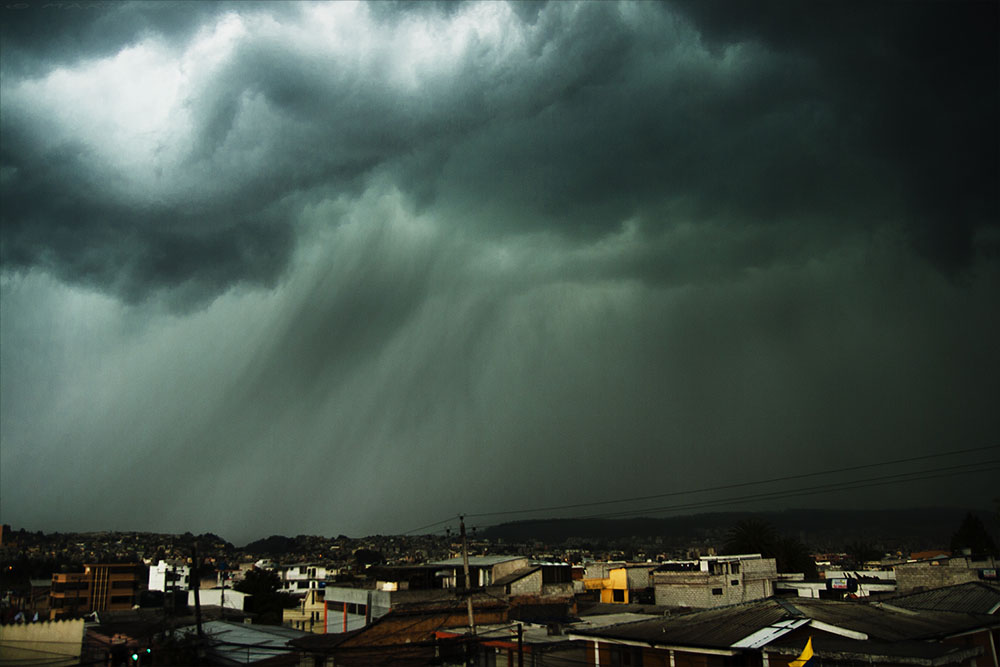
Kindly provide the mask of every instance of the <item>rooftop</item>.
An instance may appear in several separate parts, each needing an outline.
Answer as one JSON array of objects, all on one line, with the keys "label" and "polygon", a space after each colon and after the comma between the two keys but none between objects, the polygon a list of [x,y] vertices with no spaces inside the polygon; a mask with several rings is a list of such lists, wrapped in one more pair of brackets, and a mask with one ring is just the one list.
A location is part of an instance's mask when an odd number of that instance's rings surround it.
[{"label": "rooftop", "polygon": [[882,602],[892,606],[913,609],[960,612],[979,614],[997,614],[1000,610],[1000,585],[976,581],[883,599]]},{"label": "rooftop", "polygon": [[985,615],[937,611],[916,612],[862,603],[800,598],[786,599],[771,598],[747,603],[674,615],[652,620],[613,626],[602,630],[579,632],[614,639],[640,641],[652,644],[669,644],[708,648],[731,648],[738,644],[743,646],[768,644],[794,629],[807,625],[829,632],[851,636],[858,640],[895,641],[933,639],[985,627],[1000,627],[1000,618]]},{"label": "rooftop", "polygon": [[[527,559],[525,557],[512,555],[487,555],[485,556],[469,556],[468,561],[470,566],[487,567],[515,560]],[[464,562],[462,557],[456,557],[447,560],[433,561],[427,564],[439,566],[463,566]]]}]

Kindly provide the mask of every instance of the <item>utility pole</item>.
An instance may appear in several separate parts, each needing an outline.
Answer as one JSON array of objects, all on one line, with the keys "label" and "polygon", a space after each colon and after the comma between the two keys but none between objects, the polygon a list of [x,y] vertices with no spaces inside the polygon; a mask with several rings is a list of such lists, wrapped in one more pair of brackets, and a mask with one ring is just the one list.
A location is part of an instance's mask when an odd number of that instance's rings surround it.
[{"label": "utility pole", "polygon": [[471,584],[469,564],[466,534],[466,530],[464,522],[464,516],[460,515],[460,534],[462,542],[463,564],[465,585],[467,600],[468,622],[469,627],[472,634],[476,633],[473,611],[473,604],[471,594]]},{"label": "utility pole", "polygon": [[193,586],[192,589],[194,593],[195,612],[197,632],[199,639],[203,638],[203,633],[199,591],[200,587],[200,569],[199,565],[197,543],[192,546],[192,567],[191,578]]},{"label": "utility pole", "polygon": [[[472,590],[469,564],[465,524],[464,523],[464,515],[460,515],[460,534],[462,542],[463,565],[464,575],[464,586],[467,603],[468,620],[468,624],[470,635],[474,636],[476,633],[473,611]],[[472,638],[471,636],[465,646],[465,651],[466,665],[469,666],[473,665],[473,647],[471,643]]]},{"label": "utility pole", "polygon": [[518,651],[518,667],[523,667],[523,627],[521,623],[518,623],[517,627],[518,635],[517,641]]}]

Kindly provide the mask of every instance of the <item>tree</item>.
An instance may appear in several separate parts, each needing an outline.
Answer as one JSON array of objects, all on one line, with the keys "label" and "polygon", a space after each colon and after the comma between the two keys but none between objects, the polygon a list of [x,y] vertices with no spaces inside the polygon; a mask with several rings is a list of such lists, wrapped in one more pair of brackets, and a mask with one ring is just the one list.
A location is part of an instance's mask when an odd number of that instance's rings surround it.
[{"label": "tree", "polygon": [[257,621],[262,624],[280,625],[282,621],[282,610],[296,606],[296,601],[291,595],[279,592],[281,583],[278,575],[274,571],[260,568],[253,568],[247,572],[243,580],[234,585],[234,590],[251,595],[250,605],[253,612],[257,614]]},{"label": "tree", "polygon": [[360,569],[363,569],[370,565],[378,565],[384,562],[383,556],[379,551],[366,548],[361,548],[353,553],[355,561]]},{"label": "tree", "polygon": [[881,557],[882,553],[869,542],[856,541],[847,545],[845,550],[854,568],[861,568],[867,561],[876,559]]},{"label": "tree", "polygon": [[808,578],[816,578],[818,575],[815,563],[806,546],[793,536],[780,536],[774,526],[766,521],[754,518],[740,520],[731,530],[724,547],[727,553],[734,554],[759,553],[766,558],[775,558],[778,572],[801,572]]},{"label": "tree", "polygon": [[734,554],[759,553],[768,557],[772,557],[778,540],[777,532],[773,525],[766,521],[755,518],[747,518],[739,521],[730,531],[724,547],[727,553]]},{"label": "tree", "polygon": [[991,555],[995,557],[1000,556],[995,542],[986,529],[980,518],[971,512],[968,512],[958,529],[953,535],[951,541],[951,550],[954,555],[961,555],[965,549],[970,550],[972,555],[979,556]]}]

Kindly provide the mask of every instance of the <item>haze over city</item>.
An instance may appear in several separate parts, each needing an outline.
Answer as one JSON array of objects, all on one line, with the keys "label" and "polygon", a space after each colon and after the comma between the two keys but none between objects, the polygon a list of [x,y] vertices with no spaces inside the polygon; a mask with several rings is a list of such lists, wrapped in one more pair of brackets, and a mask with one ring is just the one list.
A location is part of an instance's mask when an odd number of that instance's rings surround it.
[{"label": "haze over city", "polygon": [[[0,178],[0,504],[3,523],[32,530],[212,531],[237,544],[271,534],[398,534],[459,513],[487,513],[680,492],[952,452],[967,452],[871,471],[878,476],[977,463],[976,471],[853,490],[735,504],[736,508],[992,506],[1000,417],[1000,258],[997,7],[995,3],[559,2],[541,3],[173,3],[12,3],[0,8]],[[690,494],[658,503],[682,504],[712,496]]]}]

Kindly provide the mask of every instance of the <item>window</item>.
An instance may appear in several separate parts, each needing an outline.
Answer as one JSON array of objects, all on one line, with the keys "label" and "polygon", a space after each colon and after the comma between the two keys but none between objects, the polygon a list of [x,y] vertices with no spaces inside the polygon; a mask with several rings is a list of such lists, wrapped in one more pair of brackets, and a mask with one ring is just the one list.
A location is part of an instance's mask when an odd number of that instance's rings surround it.
[{"label": "window", "polygon": [[720,588],[713,588],[712,591],[712,595],[721,595],[723,594],[723,590],[720,586]]},{"label": "window", "polygon": [[738,586],[739,584],[739,580],[737,579],[732,579],[730,583],[731,583],[732,586]]},{"label": "window", "polygon": [[734,562],[731,566],[731,570],[732,574],[739,574],[740,569],[740,565],[738,562]]},{"label": "window", "polygon": [[622,589],[613,589],[613,601],[616,602],[623,603],[625,600],[625,591]]}]

